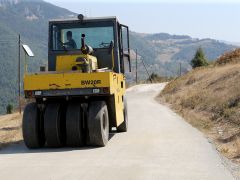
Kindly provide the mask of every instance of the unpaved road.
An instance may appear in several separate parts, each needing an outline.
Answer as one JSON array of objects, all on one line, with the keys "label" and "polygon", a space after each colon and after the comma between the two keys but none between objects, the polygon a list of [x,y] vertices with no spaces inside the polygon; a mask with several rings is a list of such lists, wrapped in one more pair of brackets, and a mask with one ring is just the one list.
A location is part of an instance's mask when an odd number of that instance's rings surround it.
[{"label": "unpaved road", "polygon": [[107,147],[103,148],[63,149],[46,149],[30,151],[25,148],[23,144],[12,146],[4,150],[0,151],[0,179],[5,180],[53,180],[57,179],[64,180],[118,180],[146,180],[150,179],[169,180],[228,180],[233,178],[229,171],[222,165],[220,157],[209,142],[204,138],[202,134],[182,120],[181,118],[166,107],[157,103],[154,98],[164,86],[163,84],[156,84],[154,85],[140,85],[129,89],[128,94],[129,118],[129,133],[114,134]]}]

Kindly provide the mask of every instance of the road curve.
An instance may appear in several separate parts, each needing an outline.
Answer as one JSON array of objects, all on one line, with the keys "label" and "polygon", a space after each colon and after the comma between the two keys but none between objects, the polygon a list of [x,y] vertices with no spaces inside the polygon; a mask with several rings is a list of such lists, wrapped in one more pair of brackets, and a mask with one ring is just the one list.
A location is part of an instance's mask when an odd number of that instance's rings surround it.
[{"label": "road curve", "polygon": [[57,149],[27,150],[23,144],[15,145],[0,151],[0,178],[4,180],[77,180],[146,180],[154,179],[165,180],[228,180],[233,179],[231,173],[222,165],[220,157],[209,142],[204,137],[200,132],[193,128],[168,108],[156,102],[154,98],[164,86],[164,84],[155,84],[153,85],[141,85],[133,87],[128,90],[127,95],[129,110],[129,132],[117,134],[113,135],[107,147],[103,148],[93,148],[71,149],[67,148]]}]

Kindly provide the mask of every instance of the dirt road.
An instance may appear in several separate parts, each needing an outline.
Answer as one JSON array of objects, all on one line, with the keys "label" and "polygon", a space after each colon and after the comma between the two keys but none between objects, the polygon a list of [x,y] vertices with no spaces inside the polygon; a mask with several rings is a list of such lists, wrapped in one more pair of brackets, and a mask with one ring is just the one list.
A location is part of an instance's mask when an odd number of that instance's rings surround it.
[{"label": "dirt road", "polygon": [[57,179],[64,180],[114,180],[118,179],[125,180],[146,180],[150,179],[173,180],[228,180],[233,178],[229,171],[223,165],[219,156],[210,143],[205,139],[201,133],[194,129],[168,108],[157,103],[154,98],[164,86],[163,84],[157,84],[153,85],[141,85],[128,89],[129,123],[129,133],[113,134],[107,147],[103,148],[93,148],[71,149],[67,148],[61,149],[46,149],[30,151],[25,148],[23,144],[12,146],[4,150],[0,151],[0,178],[6,180],[53,180]]}]

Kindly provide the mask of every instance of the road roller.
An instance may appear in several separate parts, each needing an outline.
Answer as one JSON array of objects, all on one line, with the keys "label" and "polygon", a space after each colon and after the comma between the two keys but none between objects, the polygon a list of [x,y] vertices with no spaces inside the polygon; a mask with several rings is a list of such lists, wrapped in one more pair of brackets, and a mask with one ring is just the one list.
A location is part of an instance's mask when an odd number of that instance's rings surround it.
[{"label": "road roller", "polygon": [[22,128],[25,145],[30,149],[34,149],[43,147],[56,148],[65,146],[70,147],[92,146],[101,147],[106,146],[110,138],[109,133],[113,131],[116,132],[127,132],[128,128],[127,102],[125,94],[125,71],[131,71],[130,51],[129,42],[129,27],[119,23],[116,17],[86,17],[80,14],[78,17],[70,19],[52,20],[49,23],[48,54],[48,66],[44,68],[40,68],[39,72],[24,74],[24,94],[29,103],[24,108]]}]

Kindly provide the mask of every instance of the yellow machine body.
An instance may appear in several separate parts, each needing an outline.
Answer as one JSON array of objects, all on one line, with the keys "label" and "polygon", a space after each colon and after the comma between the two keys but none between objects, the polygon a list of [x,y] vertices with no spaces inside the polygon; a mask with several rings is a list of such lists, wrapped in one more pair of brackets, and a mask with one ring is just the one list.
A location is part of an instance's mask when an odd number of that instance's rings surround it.
[{"label": "yellow machine body", "polygon": [[[73,67],[75,67],[82,72],[83,70],[80,68],[85,64],[91,68],[88,68],[92,71],[96,71],[98,67],[97,62],[97,58],[91,55],[85,54],[81,54],[79,55],[63,55],[57,56],[56,61],[56,71],[60,71],[65,72],[72,70]],[[81,60],[85,60],[85,62],[83,61],[78,61],[79,59]]]},{"label": "yellow machine body", "polygon": [[[24,85],[25,95],[28,96],[29,91],[34,99],[39,95],[43,96],[43,94],[37,94],[40,92],[49,92],[54,91],[50,96],[59,95],[55,90],[61,91],[67,96],[68,90],[75,90],[80,93],[82,91],[87,94],[79,94],[83,96],[85,95],[88,96],[103,96],[107,95],[114,96],[115,105],[115,109],[116,113],[115,112],[116,126],[120,125],[123,121],[123,107],[124,109],[123,101],[123,97],[125,93],[125,78],[123,74],[108,72],[83,73],[78,71],[70,71],[66,72],[45,72],[41,73],[29,74],[25,75],[24,80]],[[67,70],[68,65],[65,67],[61,65],[59,70]],[[45,96],[49,96],[49,94]]]}]

